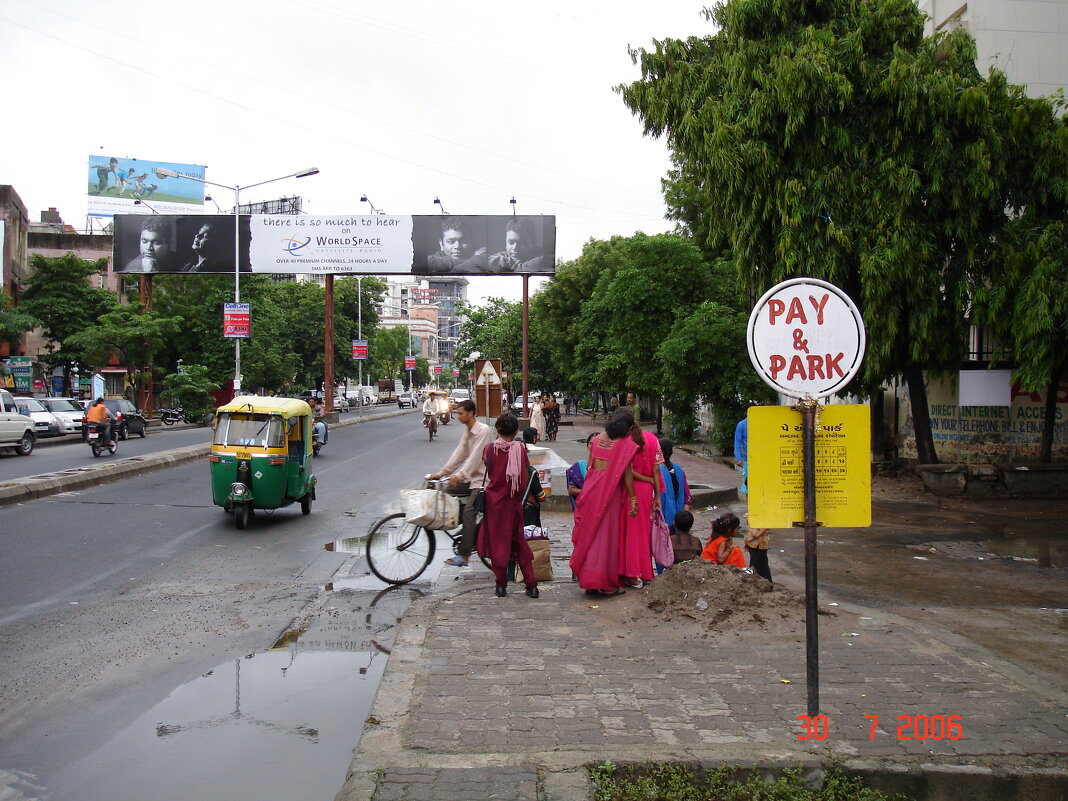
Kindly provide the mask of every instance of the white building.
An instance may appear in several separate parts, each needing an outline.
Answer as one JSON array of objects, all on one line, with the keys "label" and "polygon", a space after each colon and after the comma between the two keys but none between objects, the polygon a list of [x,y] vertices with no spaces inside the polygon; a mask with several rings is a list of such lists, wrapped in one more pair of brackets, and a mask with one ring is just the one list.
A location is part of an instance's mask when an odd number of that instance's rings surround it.
[{"label": "white building", "polygon": [[1035,97],[1049,96],[1068,85],[1068,0],[918,0],[919,7],[932,18],[928,25],[927,33],[964,27],[977,42],[977,67],[985,76],[992,65],[1005,73],[1010,83],[1025,86],[1028,95]]}]

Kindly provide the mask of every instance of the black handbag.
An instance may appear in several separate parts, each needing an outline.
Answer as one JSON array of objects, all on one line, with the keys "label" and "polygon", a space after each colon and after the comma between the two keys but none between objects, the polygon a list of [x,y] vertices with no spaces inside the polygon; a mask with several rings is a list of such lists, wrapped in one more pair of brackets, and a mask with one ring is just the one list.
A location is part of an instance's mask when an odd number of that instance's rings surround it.
[{"label": "black handbag", "polygon": [[[477,513],[485,513],[485,488],[480,488],[476,493],[472,501],[474,508]],[[492,464],[493,450],[491,446],[489,453],[486,470],[485,479],[488,483],[490,465]]]}]

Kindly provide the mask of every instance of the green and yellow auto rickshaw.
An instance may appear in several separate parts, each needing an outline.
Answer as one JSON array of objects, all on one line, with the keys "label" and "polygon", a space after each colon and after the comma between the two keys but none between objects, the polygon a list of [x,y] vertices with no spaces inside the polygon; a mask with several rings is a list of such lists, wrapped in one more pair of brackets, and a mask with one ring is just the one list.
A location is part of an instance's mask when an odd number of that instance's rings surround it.
[{"label": "green and yellow auto rickshaw", "polygon": [[209,458],[213,501],[228,513],[233,512],[237,529],[244,529],[253,509],[273,510],[300,501],[302,514],[310,514],[316,483],[312,462],[313,458],[312,410],[306,402],[297,399],[253,396],[240,396],[216,410],[213,426],[214,434]]}]

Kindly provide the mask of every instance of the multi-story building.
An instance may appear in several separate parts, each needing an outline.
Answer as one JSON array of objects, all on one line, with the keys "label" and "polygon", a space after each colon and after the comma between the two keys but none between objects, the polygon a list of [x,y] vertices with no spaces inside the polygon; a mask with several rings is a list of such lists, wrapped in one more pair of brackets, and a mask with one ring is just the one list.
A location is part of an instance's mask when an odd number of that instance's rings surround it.
[{"label": "multi-story building", "polygon": [[1024,86],[1031,97],[1049,96],[1068,85],[1068,3],[1063,0],[918,0],[919,7],[929,16],[928,33],[964,27],[976,41],[978,57],[976,65],[984,75],[992,65],[1004,72],[1011,83]]}]

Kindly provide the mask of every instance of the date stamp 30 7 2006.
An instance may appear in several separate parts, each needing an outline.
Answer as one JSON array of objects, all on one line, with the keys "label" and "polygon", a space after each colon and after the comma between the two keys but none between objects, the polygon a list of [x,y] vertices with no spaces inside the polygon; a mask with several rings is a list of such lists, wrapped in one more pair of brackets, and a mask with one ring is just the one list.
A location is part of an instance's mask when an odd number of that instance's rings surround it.
[{"label": "date stamp 30 7 2006", "polygon": [[[923,741],[960,740],[964,737],[962,715],[901,715],[896,718],[897,725],[896,740],[901,741]],[[796,718],[800,723],[801,730],[796,736],[802,740],[824,740],[828,737],[830,726],[827,716],[822,714],[817,716],[801,715]],[[879,715],[869,714],[863,716],[870,724],[869,740],[875,740],[879,724]]]}]

